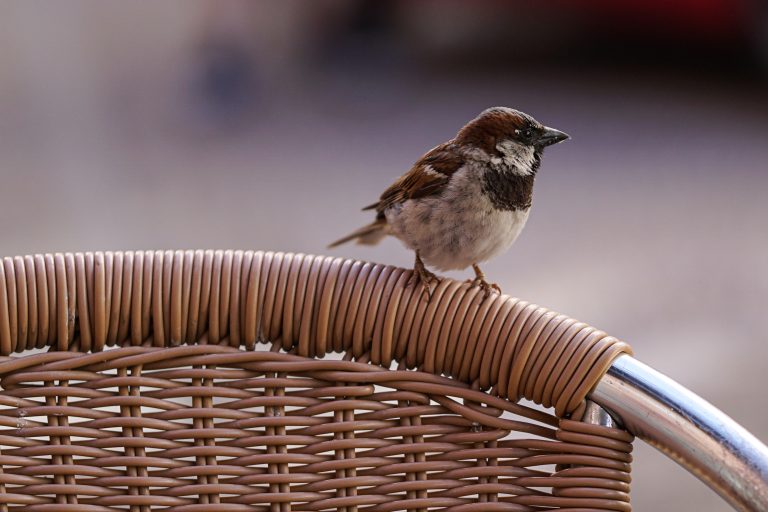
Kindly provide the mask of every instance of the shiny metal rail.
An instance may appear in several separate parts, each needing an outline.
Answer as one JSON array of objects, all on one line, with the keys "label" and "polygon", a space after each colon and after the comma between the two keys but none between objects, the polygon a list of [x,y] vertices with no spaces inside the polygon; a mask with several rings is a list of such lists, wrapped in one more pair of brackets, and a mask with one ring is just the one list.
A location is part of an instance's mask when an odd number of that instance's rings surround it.
[{"label": "shiny metal rail", "polygon": [[617,358],[610,369],[590,395],[590,399],[607,410],[628,430],[666,454],[711,487],[737,510],[753,512],[768,511],[768,447],[722,412],[678,383],[631,357],[625,355]]}]

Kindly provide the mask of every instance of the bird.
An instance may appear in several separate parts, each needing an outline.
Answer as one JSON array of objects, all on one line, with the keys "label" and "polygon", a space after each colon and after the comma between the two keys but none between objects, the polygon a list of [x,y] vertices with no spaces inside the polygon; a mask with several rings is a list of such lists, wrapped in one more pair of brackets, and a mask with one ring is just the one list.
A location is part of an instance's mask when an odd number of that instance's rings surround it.
[{"label": "bird", "polygon": [[533,187],[545,148],[571,138],[566,133],[543,125],[527,113],[507,107],[492,107],[483,111],[459,130],[455,137],[429,150],[405,173],[383,192],[378,201],[362,209],[375,211],[375,219],[369,224],[330,244],[329,249],[351,241],[366,245],[374,245],[387,236],[394,236],[415,253],[413,277],[420,283],[429,296],[441,279],[426,266],[440,271],[463,270],[471,266],[476,274],[468,282],[483,289],[486,297],[493,291],[501,293],[500,286],[488,282],[479,265],[508,249],[519,236],[525,225],[531,209]]}]

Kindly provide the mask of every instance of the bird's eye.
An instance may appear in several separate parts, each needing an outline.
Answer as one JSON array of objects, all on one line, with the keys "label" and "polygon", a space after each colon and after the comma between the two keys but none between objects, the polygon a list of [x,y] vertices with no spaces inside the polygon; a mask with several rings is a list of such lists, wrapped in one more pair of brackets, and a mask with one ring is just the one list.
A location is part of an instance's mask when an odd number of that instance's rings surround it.
[{"label": "bird's eye", "polygon": [[532,128],[529,127],[525,128],[516,130],[517,135],[525,139],[529,139],[533,136],[533,132]]}]

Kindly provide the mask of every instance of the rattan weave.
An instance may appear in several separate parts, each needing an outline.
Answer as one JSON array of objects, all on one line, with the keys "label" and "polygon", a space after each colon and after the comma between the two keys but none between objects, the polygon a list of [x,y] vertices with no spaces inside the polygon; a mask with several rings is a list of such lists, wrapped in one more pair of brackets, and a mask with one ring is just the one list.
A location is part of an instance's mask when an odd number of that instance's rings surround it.
[{"label": "rattan weave", "polygon": [[[577,422],[587,393],[627,345],[589,326],[524,301],[484,293],[459,281],[443,280],[429,302],[409,281],[409,270],[343,259],[245,251],[129,252],[41,255],[3,259],[0,285],[0,510],[57,511],[134,511],[441,510],[460,511],[531,510],[629,510],[630,435],[620,430]],[[557,416],[515,403],[522,397],[555,409]],[[12,357],[8,354],[47,347],[52,350]],[[320,358],[330,352],[344,353],[344,360]]]}]

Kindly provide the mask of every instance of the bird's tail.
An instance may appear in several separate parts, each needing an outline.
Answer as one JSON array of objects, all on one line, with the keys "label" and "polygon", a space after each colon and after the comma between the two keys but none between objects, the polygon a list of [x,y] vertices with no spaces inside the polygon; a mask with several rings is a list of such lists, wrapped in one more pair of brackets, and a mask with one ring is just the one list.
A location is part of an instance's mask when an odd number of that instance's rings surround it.
[{"label": "bird's tail", "polygon": [[356,243],[366,245],[374,245],[387,235],[387,224],[386,219],[380,218],[371,223],[336,241],[328,245],[329,249],[354,240]]}]

